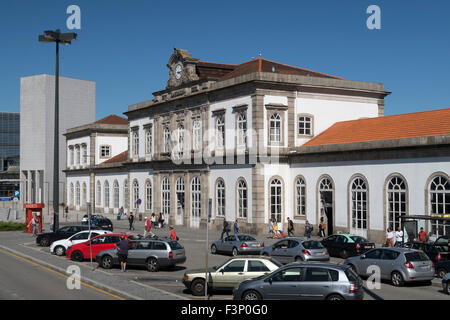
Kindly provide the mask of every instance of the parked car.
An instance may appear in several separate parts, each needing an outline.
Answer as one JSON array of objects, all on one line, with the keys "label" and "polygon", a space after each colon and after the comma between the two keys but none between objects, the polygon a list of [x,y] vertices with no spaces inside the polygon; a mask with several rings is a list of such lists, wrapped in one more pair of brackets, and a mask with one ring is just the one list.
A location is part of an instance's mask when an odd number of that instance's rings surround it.
[{"label": "parked car", "polygon": [[423,251],[404,248],[380,248],[371,250],[360,256],[348,258],[344,263],[352,268],[359,276],[367,276],[371,275],[370,266],[378,266],[380,269],[380,275],[381,279],[390,280],[394,286],[403,286],[406,282],[427,281],[432,281],[435,271],[433,263]]},{"label": "parked car", "polygon": [[323,246],[327,248],[330,256],[335,256],[344,259],[348,258],[348,257],[360,255],[365,252],[374,248],[375,248],[375,244],[369,241],[365,238],[358,235],[350,234],[338,234],[329,236],[322,241]]},{"label": "parked car", "polygon": [[[156,239],[154,240],[140,240],[130,241],[130,247],[127,260],[127,266],[145,266],[150,272],[156,272],[160,270],[160,268],[171,268],[178,264],[186,262],[185,249],[179,242],[168,239]],[[121,264],[118,259],[117,249],[109,249],[101,252],[97,254],[96,259],[98,265],[105,269],[109,269]]]},{"label": "parked car", "polygon": [[298,263],[291,263],[267,275],[255,279],[242,282],[233,290],[233,300],[259,300],[263,299],[278,300],[362,300],[364,296],[362,288],[363,283],[360,277],[353,272],[348,266],[340,265],[317,263],[312,264]]},{"label": "parked car", "polygon": [[436,263],[442,260],[442,259],[441,255],[439,251],[433,244],[421,242],[408,242],[406,243],[400,243],[395,245],[396,247],[400,247],[412,249],[421,250],[435,263]]},{"label": "parked car", "polygon": [[[93,228],[105,230],[113,231],[113,224],[111,220],[101,215],[92,215],[91,218],[90,225],[91,223],[91,228]],[[87,225],[89,224],[88,217],[88,215],[85,215],[82,220],[82,224]]]},{"label": "parked car", "polygon": [[450,273],[450,260],[445,260],[447,261],[440,261],[436,263],[435,264],[435,270],[437,277],[442,278],[448,273]]},{"label": "parked car", "polygon": [[442,282],[443,291],[448,294],[450,295],[450,273],[448,273],[443,277]]},{"label": "parked car", "polygon": [[450,236],[448,235],[443,235],[445,236],[440,236],[434,243],[433,245],[438,249],[441,255],[441,257],[443,261],[448,260],[450,260]]},{"label": "parked car", "polygon": [[251,236],[247,235],[242,235],[231,235],[222,240],[215,241],[211,246],[211,253],[214,254],[220,253],[229,254],[236,256],[240,254],[259,254],[262,247],[264,247],[264,242],[257,241],[256,239]]},{"label": "parked car", "polygon": [[106,230],[85,230],[87,231],[82,231],[66,239],[55,241],[50,245],[50,252],[59,256],[64,256],[68,247],[80,243],[85,242],[85,241],[102,234],[112,233]]},{"label": "parked car", "polygon": [[88,226],[82,225],[72,225],[68,226],[65,226],[60,228],[54,232],[45,233],[41,233],[37,235],[36,239],[36,243],[41,246],[45,247],[50,245],[51,244],[55,241],[68,238],[81,231],[89,229],[88,228]]},{"label": "parked car", "polygon": [[272,257],[282,263],[289,263],[294,261],[298,262],[303,261],[329,261],[330,258],[327,249],[319,241],[303,238],[296,238],[287,238],[279,241],[270,246],[266,247],[261,250],[261,255]]},{"label": "parked car", "polygon": [[116,244],[120,241],[120,237],[124,236],[128,239],[131,235],[118,234],[114,234],[110,234],[100,235],[91,239],[91,240],[68,247],[66,253],[67,258],[77,261],[81,261],[91,258],[91,251],[92,253],[92,259],[96,259],[97,254],[102,251],[107,250],[114,249]]},{"label": "parked car", "polygon": [[[208,269],[208,291],[213,290],[226,290],[230,291],[242,281],[268,274],[282,266],[280,263],[273,259],[265,257],[236,257],[226,260],[222,265],[211,268]],[[193,295],[197,296],[201,296],[205,294],[205,269],[197,269],[184,272],[183,282],[186,287],[191,290]]]}]

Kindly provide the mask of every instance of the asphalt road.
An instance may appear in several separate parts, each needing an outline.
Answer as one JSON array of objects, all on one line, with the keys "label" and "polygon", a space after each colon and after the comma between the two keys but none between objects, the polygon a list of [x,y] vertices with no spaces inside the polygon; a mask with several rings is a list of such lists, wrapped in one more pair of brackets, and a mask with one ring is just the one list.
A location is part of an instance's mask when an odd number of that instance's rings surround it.
[{"label": "asphalt road", "polygon": [[0,300],[115,300],[120,298],[89,285],[82,283],[80,289],[69,290],[66,284],[68,275],[61,274],[29,260],[14,255],[0,249]]}]

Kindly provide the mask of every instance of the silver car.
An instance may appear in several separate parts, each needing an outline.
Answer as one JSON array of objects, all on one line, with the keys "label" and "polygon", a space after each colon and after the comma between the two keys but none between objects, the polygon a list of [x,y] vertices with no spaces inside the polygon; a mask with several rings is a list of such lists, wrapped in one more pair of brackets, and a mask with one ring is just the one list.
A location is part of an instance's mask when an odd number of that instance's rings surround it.
[{"label": "silver car", "polygon": [[373,249],[360,256],[352,257],[345,260],[344,263],[352,268],[359,276],[370,276],[373,272],[374,266],[379,268],[381,279],[390,280],[394,286],[403,286],[406,282],[425,281],[432,281],[435,272],[433,264],[426,254],[421,251],[404,248],[380,248]]},{"label": "silver car", "polygon": [[236,256],[240,254],[259,254],[261,250],[264,246],[264,243],[257,240],[251,236],[247,235],[242,235],[228,235],[225,239],[216,241],[211,245],[211,253],[214,254],[220,253],[229,254]]},{"label": "silver car", "polygon": [[265,256],[269,256],[276,259],[281,263],[289,263],[294,261],[298,262],[303,261],[329,261],[330,258],[327,249],[318,241],[305,238],[296,238],[286,238],[279,241],[270,246],[263,248],[260,254]]},{"label": "silver car", "polygon": [[344,300],[362,300],[364,296],[362,285],[362,280],[348,266],[317,263],[312,264],[298,263],[294,263],[285,266],[267,275],[252,280],[244,281],[233,290],[233,299],[238,300]]}]

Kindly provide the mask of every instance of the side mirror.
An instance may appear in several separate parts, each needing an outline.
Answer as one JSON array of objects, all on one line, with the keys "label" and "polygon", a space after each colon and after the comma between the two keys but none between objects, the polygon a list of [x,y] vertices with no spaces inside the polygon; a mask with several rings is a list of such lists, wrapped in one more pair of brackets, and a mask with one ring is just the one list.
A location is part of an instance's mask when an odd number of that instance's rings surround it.
[{"label": "side mirror", "polygon": [[223,275],[224,273],[224,269],[221,269],[220,271]]},{"label": "side mirror", "polygon": [[269,278],[268,281],[272,286],[272,278]]},{"label": "side mirror", "polygon": [[364,254],[360,256],[360,259],[366,259],[366,254],[365,256]]}]

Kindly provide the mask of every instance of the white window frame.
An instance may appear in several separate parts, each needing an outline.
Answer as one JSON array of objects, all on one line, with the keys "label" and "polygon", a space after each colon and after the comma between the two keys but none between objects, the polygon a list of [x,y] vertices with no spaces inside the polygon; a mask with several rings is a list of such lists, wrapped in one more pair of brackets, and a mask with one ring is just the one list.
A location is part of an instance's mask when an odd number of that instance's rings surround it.
[{"label": "white window frame", "polygon": [[225,196],[226,192],[225,188],[225,184],[224,179],[220,178],[217,180],[216,187],[216,212],[217,216],[225,216],[226,213],[225,208],[226,210],[225,203]]},{"label": "white window frame", "polygon": [[237,189],[238,209],[238,218],[242,219],[246,219],[248,216],[248,189],[246,181],[243,179],[239,179],[237,185]]}]

